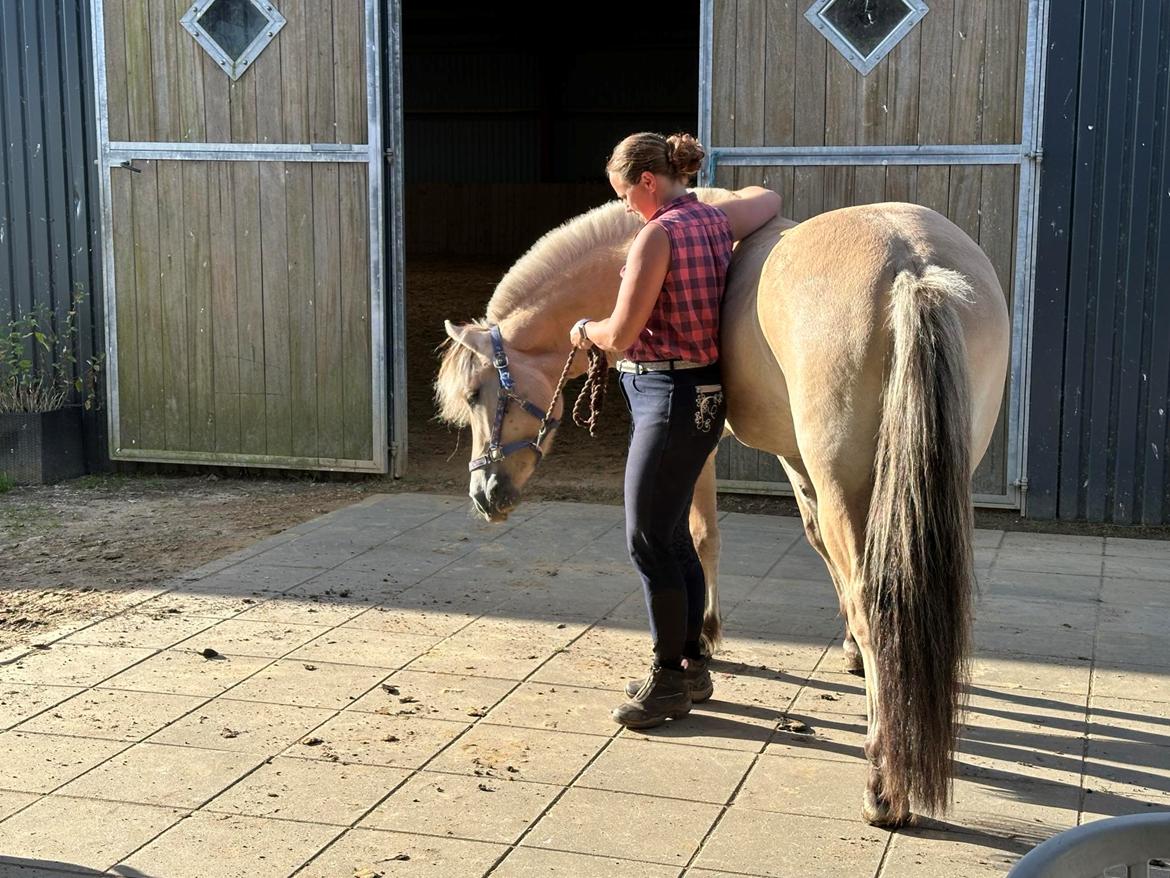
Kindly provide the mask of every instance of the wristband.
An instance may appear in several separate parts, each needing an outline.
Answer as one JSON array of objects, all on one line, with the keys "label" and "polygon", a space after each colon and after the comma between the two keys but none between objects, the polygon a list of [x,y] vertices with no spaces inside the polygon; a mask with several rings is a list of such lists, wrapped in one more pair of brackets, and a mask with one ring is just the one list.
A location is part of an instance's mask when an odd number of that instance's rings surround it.
[{"label": "wristband", "polygon": [[580,333],[582,339],[591,342],[585,330],[585,324],[591,321],[591,318],[581,318],[574,326]]}]

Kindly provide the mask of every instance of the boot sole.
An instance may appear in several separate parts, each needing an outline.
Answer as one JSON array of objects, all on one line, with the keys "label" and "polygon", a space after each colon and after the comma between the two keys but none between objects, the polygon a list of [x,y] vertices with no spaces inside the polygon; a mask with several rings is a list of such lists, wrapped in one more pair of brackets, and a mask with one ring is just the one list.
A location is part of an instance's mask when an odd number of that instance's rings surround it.
[{"label": "boot sole", "polygon": [[676,720],[682,719],[689,714],[690,710],[682,710],[672,712],[663,716],[648,720],[627,722],[622,722],[618,721],[618,724],[630,729],[641,730],[656,727],[664,723],[667,719]]}]

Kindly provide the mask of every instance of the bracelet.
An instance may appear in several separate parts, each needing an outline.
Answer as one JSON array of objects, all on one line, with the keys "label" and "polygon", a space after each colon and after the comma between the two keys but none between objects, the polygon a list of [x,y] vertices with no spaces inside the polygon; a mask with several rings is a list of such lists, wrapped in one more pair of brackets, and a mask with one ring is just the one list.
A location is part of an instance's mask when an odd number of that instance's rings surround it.
[{"label": "bracelet", "polygon": [[585,330],[585,324],[591,321],[591,318],[580,318],[573,327],[580,332],[582,340],[591,341],[588,336]]}]

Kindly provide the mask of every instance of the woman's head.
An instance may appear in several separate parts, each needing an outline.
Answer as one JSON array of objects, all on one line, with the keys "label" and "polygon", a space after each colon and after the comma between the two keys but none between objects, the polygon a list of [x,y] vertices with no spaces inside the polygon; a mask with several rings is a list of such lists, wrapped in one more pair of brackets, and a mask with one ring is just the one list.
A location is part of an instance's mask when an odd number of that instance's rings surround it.
[{"label": "woman's head", "polygon": [[628,212],[635,212],[648,219],[659,206],[687,185],[700,168],[705,152],[700,143],[691,135],[681,133],[666,137],[658,133],[642,132],[628,136],[618,144],[605,166],[610,183],[618,197],[626,203]]}]

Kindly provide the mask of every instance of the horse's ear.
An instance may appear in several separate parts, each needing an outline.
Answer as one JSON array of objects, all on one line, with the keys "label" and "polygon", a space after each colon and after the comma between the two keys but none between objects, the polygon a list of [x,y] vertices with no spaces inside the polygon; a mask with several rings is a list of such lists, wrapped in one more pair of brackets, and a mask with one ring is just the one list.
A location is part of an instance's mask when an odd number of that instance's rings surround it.
[{"label": "horse's ear", "polygon": [[478,355],[486,366],[492,362],[492,348],[489,330],[475,324],[466,324],[457,326],[446,319],[444,325],[447,335],[455,342],[469,349]]}]

